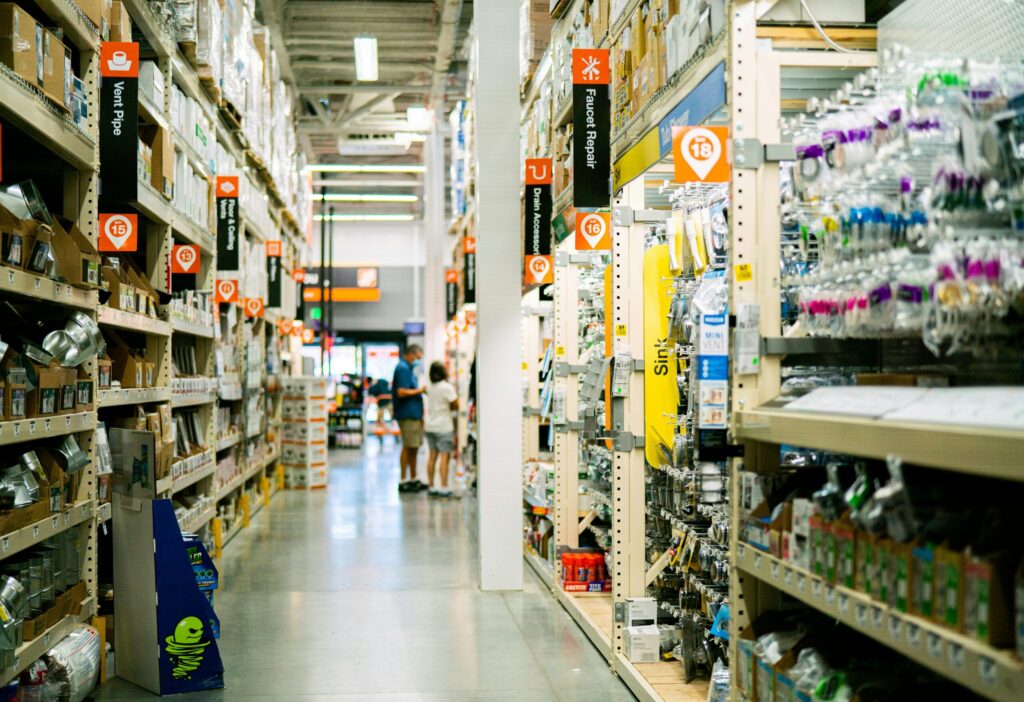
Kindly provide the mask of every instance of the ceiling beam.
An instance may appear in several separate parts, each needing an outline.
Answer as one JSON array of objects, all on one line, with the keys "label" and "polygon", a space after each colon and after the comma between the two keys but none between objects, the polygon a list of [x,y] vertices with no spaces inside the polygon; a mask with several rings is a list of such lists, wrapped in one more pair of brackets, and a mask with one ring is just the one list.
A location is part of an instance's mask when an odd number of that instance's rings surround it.
[{"label": "ceiling beam", "polygon": [[455,48],[456,33],[463,4],[463,0],[443,0],[440,29],[437,41],[437,50],[433,68],[432,87],[428,102],[429,107],[436,109],[440,107],[440,112],[444,111],[444,98],[448,75]]},{"label": "ceiling beam", "polygon": [[359,93],[367,93],[396,92],[402,94],[429,94],[431,86],[427,84],[363,83],[339,84],[320,84],[308,83],[298,85],[297,89],[304,94],[325,95],[343,95]]},{"label": "ceiling beam", "polygon": [[[300,61],[303,57],[328,58],[350,61],[354,61],[354,52],[347,47],[303,47],[299,45],[288,50],[292,61]],[[379,57],[386,61],[391,60],[404,61],[433,58],[433,50],[429,48],[415,49],[391,49],[385,48],[379,51]]]},{"label": "ceiling beam", "polygon": [[[343,60],[331,61],[326,61],[306,59],[295,60],[292,67],[296,71],[304,71],[315,70],[319,72],[337,72],[341,71],[355,73],[355,63]],[[387,73],[427,71],[430,67],[430,63],[422,62],[385,61],[381,60],[378,64],[378,72],[382,74]]]},{"label": "ceiling beam", "polygon": [[346,113],[339,113],[334,120],[334,126],[339,127],[344,127],[356,122],[365,115],[368,115],[374,109],[381,104],[396,97],[398,93],[387,92],[379,95],[371,99],[359,107]]},{"label": "ceiling beam", "polygon": [[432,16],[434,11],[433,3],[413,3],[396,0],[374,0],[371,5],[364,0],[291,0],[288,4],[288,9],[296,11],[309,11],[319,13],[336,10],[340,13],[356,12],[369,8],[376,10],[386,11],[390,10],[403,11],[412,14]]}]

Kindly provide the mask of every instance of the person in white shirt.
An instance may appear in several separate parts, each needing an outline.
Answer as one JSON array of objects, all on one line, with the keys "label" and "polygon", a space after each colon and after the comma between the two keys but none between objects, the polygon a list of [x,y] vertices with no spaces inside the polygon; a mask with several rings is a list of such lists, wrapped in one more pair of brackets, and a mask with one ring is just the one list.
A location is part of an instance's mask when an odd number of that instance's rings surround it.
[{"label": "person in white shirt", "polygon": [[[425,424],[424,428],[429,449],[427,468],[428,474],[428,495],[436,497],[452,497],[453,493],[448,487],[449,461],[451,453],[454,449],[454,434],[455,428],[454,413],[458,408],[457,392],[447,378],[447,370],[441,362],[434,361],[429,368],[429,376],[430,384],[424,389],[427,403]],[[440,489],[435,488],[434,480],[438,459],[440,457]]]}]

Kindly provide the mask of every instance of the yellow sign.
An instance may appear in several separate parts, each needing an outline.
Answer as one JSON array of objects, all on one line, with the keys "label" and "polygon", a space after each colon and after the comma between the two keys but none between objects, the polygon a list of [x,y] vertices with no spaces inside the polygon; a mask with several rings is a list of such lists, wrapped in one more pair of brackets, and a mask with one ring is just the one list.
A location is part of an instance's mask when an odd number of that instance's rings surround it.
[{"label": "yellow sign", "polygon": [[748,282],[753,279],[753,268],[751,263],[743,263],[734,265],[734,270],[735,282],[739,283]]},{"label": "yellow sign", "polygon": [[670,268],[669,246],[663,244],[651,248],[645,252],[643,263],[644,335],[643,343],[644,355],[644,408],[646,429],[645,455],[648,463],[659,468],[665,460],[661,448],[664,444],[670,456],[676,428],[671,418],[678,413],[678,396],[677,377],[679,370],[668,338],[668,317],[672,296],[673,279]]},{"label": "yellow sign", "polygon": [[560,345],[556,346],[555,352],[557,356],[564,356],[565,354],[565,347]]},{"label": "yellow sign", "polygon": [[615,327],[615,336],[620,337],[627,336],[627,325],[623,324],[616,324]]}]

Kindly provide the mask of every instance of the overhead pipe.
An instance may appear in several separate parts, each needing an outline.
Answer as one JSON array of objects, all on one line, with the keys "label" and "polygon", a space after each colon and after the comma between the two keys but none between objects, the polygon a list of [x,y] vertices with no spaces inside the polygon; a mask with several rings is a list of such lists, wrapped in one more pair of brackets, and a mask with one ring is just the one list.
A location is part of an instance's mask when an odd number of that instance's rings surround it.
[{"label": "overhead pipe", "polygon": [[428,106],[436,110],[444,108],[443,103],[448,75],[455,49],[455,44],[457,36],[457,29],[463,6],[463,0],[444,0],[440,18],[440,29],[437,43],[438,49],[434,64],[432,82],[429,97]]}]

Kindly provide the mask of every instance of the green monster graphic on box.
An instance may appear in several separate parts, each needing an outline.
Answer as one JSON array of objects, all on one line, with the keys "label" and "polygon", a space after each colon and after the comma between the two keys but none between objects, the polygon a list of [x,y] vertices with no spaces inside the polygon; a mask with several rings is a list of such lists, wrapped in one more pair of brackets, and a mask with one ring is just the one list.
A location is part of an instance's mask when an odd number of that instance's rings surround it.
[{"label": "green monster graphic on box", "polygon": [[191,679],[191,673],[200,667],[202,662],[205,649],[210,645],[211,641],[203,641],[204,629],[203,624],[199,618],[190,616],[183,619],[178,623],[173,634],[165,638],[165,650],[174,665],[173,676],[177,679]]}]

